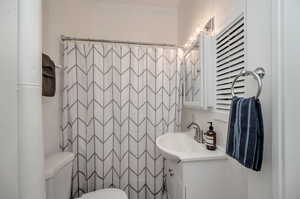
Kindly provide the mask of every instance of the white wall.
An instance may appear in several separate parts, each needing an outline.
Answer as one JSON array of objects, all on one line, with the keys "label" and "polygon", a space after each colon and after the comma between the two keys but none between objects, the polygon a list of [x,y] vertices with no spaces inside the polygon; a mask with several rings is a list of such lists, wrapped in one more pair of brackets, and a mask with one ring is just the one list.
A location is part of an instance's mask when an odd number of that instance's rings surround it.
[{"label": "white wall", "polygon": [[[223,1],[211,0],[187,0],[180,3],[178,13],[179,18],[178,33],[179,42],[182,46],[194,32],[197,27],[203,27],[208,21],[211,17],[215,17],[215,32],[217,33],[233,19],[239,15],[244,10],[245,4],[244,0],[227,0]],[[227,134],[227,121],[226,123],[227,118],[222,114],[217,114],[213,112],[195,110],[185,109],[183,111],[183,122],[182,120],[183,127],[187,126],[190,121],[194,119],[204,128],[207,129],[208,126],[207,121],[214,121],[215,130],[218,132],[217,137],[218,145],[224,149],[226,144]]]},{"label": "white wall", "polygon": [[[272,199],[272,153],[271,108],[271,60],[270,56],[271,48],[271,17],[271,4],[269,0],[260,1],[258,0],[227,0],[221,1],[213,0],[187,0],[180,3],[179,10],[179,31],[178,36],[180,44],[184,44],[193,33],[198,26],[203,27],[210,17],[215,16],[216,34],[229,22],[227,21],[242,12],[240,11],[245,11],[247,18],[248,33],[247,37],[248,63],[248,69],[253,71],[256,67],[261,66],[265,68],[267,72],[267,76],[264,80],[264,85],[263,92],[261,99],[263,105],[263,109],[265,129],[265,142],[264,159],[262,171],[258,173],[245,169],[238,165],[236,167],[236,169],[231,171],[234,177],[232,181],[239,181],[242,183],[235,189],[239,189],[239,193],[234,197],[239,198],[257,199],[258,198]],[[182,123],[185,127],[189,122],[193,120],[200,124],[203,128],[207,129],[207,121],[213,121],[215,125],[215,129],[217,133],[217,144],[224,149],[226,145],[227,133],[227,123],[223,114],[212,112],[189,110],[185,109],[183,112],[183,119]],[[247,85],[249,94],[255,92],[256,86],[255,82],[248,82]],[[231,160],[233,164],[238,164],[233,160]]]},{"label": "white wall", "polygon": [[[177,10],[174,8],[164,8],[145,6],[135,6],[131,4],[119,4],[107,3],[96,0],[43,0],[43,51],[49,55],[55,61],[56,65],[62,66],[62,61],[60,39],[60,35],[64,34],[70,36],[109,39],[116,40],[139,41],[161,43],[177,43]],[[52,153],[58,150],[58,135],[60,126],[61,116],[60,112],[61,106],[61,70],[57,69],[57,90],[55,98],[43,98],[43,110],[44,130],[45,150],[46,154]]]},{"label": "white wall", "polygon": [[[203,28],[208,21],[211,17],[215,17],[215,33],[217,33],[227,25],[230,20],[234,18],[240,14],[245,8],[245,0],[226,0],[222,1],[212,0],[185,0],[180,3],[178,10],[178,37],[178,41],[180,45],[184,45],[191,35],[193,34],[197,27]],[[218,132],[217,137],[218,145],[224,149],[226,142],[227,136],[226,132],[227,128],[227,123],[224,119],[223,114],[216,114],[211,112],[199,111],[184,109],[183,112],[183,119],[182,123],[183,127],[187,126],[189,122],[195,118],[195,119],[203,128],[207,129],[208,125],[207,122],[210,121],[214,122],[215,130]]]},{"label": "white wall", "polygon": [[18,53],[17,39],[18,35],[17,33],[18,5],[17,0],[2,0],[0,3],[0,22],[1,26],[0,35],[1,35],[0,40],[1,45],[0,48],[0,88],[1,92],[0,105],[0,155],[1,159],[0,168],[0,198],[6,198],[17,199],[19,198],[18,191],[18,147],[17,110],[17,70],[18,64],[17,59]]},{"label": "white wall", "polygon": [[[249,70],[253,70],[257,67],[262,66],[266,71],[266,75],[263,81],[263,89],[260,98],[262,105],[264,121],[265,140],[264,145],[264,158],[262,170],[260,173],[248,171],[248,199],[265,198],[267,199],[272,198],[272,125],[272,84],[272,77],[271,48],[271,26],[272,28],[271,19],[271,0],[247,0],[246,8],[247,16],[247,47],[248,53],[247,62]],[[256,83],[252,82],[246,86],[248,87],[249,93],[255,93],[257,89]]]},{"label": "white wall", "polygon": [[42,71],[41,69],[42,59],[41,55],[42,51],[42,0],[28,0],[26,1],[19,1],[18,6],[19,15],[18,22],[18,105],[18,136],[19,158],[19,185],[20,199],[44,199],[45,194],[44,157],[44,151],[42,125],[42,98],[41,81]]},{"label": "white wall", "polygon": [[281,6],[278,11],[280,10],[280,15],[279,29],[281,38],[279,45],[280,49],[280,53],[278,58],[280,62],[278,63],[281,70],[278,75],[281,77],[278,81],[283,84],[281,92],[279,96],[282,100],[280,105],[284,112],[282,117],[282,120],[278,122],[281,123],[283,131],[278,131],[279,137],[284,139],[278,140],[284,144],[275,146],[284,148],[280,148],[283,153],[283,159],[279,159],[283,165],[283,192],[283,198],[294,199],[300,198],[300,192],[299,188],[300,180],[300,170],[299,145],[300,134],[299,133],[299,126],[300,122],[299,111],[300,102],[299,83],[300,70],[299,66],[300,38],[299,40],[300,29],[298,25],[298,20],[300,17],[300,3],[296,0],[280,0]]},{"label": "white wall", "polygon": [[203,27],[210,18],[214,16],[216,17],[216,32],[218,32],[226,20],[226,19],[236,15],[242,9],[244,4],[244,0],[224,0],[220,1],[216,0],[184,0],[179,4],[178,13],[178,41],[180,45],[184,45],[184,44],[194,32],[198,26]]},{"label": "white wall", "polygon": [[[187,0],[180,3],[178,13],[179,19],[178,32],[179,44],[184,45],[184,44],[199,26],[203,28],[211,17],[215,17],[215,31],[217,33],[233,18],[242,12],[244,8],[244,0],[228,0],[224,1],[210,0]],[[222,114],[217,114],[212,112],[187,109],[183,109],[182,124],[184,129],[191,121],[195,121],[206,131],[208,126],[207,122],[212,121],[214,124],[215,130],[217,133],[217,143],[220,148],[224,150],[226,145],[227,133],[227,129],[228,125],[226,121],[227,117]],[[233,160],[229,160],[228,164],[229,164],[227,172],[232,176],[232,180],[229,184],[228,191],[233,193],[231,198],[234,199],[247,198],[248,186],[247,173],[245,169]]]}]

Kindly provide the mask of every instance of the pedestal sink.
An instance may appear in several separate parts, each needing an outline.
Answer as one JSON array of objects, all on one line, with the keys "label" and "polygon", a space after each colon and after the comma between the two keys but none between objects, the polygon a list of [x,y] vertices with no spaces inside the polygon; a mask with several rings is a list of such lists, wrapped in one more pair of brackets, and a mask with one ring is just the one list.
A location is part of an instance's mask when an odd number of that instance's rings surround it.
[{"label": "pedestal sink", "polygon": [[[156,144],[162,155],[166,159],[165,170],[168,173],[166,178],[168,190],[168,198],[177,199],[189,199],[206,198],[210,199],[231,198],[228,192],[229,187],[228,182],[232,177],[225,171],[228,171],[228,164],[225,153],[222,150],[210,151],[206,149],[205,145],[196,142],[193,138],[195,132],[172,132],[159,136],[156,140]],[[212,189],[212,187],[217,191],[206,191]]]},{"label": "pedestal sink", "polygon": [[185,161],[183,162],[190,161],[207,160],[218,159],[224,159],[226,158],[225,153],[219,150],[214,151],[210,151],[206,149],[205,145],[197,142],[193,139],[193,132],[177,132],[175,133],[167,133],[163,135],[158,137],[156,141],[157,146],[161,153],[166,159],[176,161]]}]

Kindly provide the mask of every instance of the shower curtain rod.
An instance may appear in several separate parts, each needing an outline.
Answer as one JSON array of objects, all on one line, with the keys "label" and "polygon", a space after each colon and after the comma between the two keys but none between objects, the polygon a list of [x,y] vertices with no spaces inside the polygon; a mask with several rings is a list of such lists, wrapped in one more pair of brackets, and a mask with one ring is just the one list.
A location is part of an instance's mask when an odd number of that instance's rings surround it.
[{"label": "shower curtain rod", "polygon": [[145,42],[139,42],[129,41],[111,40],[99,39],[83,38],[71,37],[63,35],[61,35],[61,40],[64,41],[68,40],[79,41],[83,41],[100,42],[115,43],[128,44],[141,45],[158,46],[166,47],[181,48],[181,47],[174,44],[155,43]]}]

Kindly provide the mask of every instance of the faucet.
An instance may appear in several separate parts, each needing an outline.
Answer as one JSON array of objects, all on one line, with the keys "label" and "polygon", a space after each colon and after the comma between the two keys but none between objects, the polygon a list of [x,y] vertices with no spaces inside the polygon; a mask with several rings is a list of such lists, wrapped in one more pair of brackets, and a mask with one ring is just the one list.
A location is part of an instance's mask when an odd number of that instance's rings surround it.
[{"label": "faucet", "polygon": [[194,138],[195,141],[199,143],[202,143],[203,145],[204,141],[204,135],[203,130],[201,130],[200,126],[196,123],[195,122],[191,122],[187,127],[189,130],[191,127],[195,129],[196,131]]}]

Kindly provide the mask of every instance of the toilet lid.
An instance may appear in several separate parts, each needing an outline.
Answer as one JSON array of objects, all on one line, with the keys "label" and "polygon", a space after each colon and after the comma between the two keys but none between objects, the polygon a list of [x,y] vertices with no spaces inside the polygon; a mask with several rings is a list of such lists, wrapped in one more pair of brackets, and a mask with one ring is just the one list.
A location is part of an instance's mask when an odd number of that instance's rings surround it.
[{"label": "toilet lid", "polygon": [[92,192],[82,195],[83,196],[79,199],[128,199],[126,193],[123,191],[119,189],[115,189],[111,188],[109,189],[103,189]]}]

